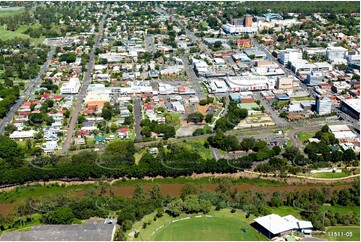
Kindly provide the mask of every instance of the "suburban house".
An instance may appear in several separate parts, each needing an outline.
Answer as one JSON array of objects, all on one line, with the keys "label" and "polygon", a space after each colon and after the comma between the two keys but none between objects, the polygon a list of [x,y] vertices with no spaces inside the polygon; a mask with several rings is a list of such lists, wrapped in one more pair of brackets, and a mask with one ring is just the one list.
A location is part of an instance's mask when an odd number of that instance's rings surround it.
[{"label": "suburban house", "polygon": [[27,131],[15,131],[12,133],[11,133],[9,137],[12,139],[19,139],[30,138],[34,138],[34,134],[36,133],[35,130],[31,130]]},{"label": "suburban house", "polygon": [[52,153],[58,148],[58,144],[57,141],[48,141],[44,144],[43,144],[42,148],[45,153]]},{"label": "suburban house", "polygon": [[128,138],[129,136],[128,128],[119,128],[117,134],[119,138]]}]

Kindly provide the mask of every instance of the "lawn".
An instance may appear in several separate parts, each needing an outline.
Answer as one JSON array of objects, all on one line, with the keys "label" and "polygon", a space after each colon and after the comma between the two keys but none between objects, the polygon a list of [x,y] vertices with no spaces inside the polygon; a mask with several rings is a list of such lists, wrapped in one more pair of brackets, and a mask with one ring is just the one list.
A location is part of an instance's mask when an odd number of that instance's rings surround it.
[{"label": "lawn", "polygon": [[294,216],[300,219],[301,219],[300,212],[300,211],[291,206],[282,206],[278,207],[267,207],[271,213],[277,214],[281,216],[293,215]]},{"label": "lawn", "polygon": [[329,211],[333,213],[334,215],[337,212],[342,216],[350,212],[353,212],[358,215],[360,214],[360,207],[358,206],[347,206],[336,205],[332,206],[323,206],[321,207],[321,211],[326,212],[324,211]]},{"label": "lawn", "polygon": [[10,7],[8,8],[0,8],[0,17],[7,17],[16,15],[21,13],[25,11],[23,8],[15,7]]},{"label": "lawn", "polygon": [[204,83],[199,83],[199,85],[201,88],[203,92],[203,93],[208,94],[209,93],[207,88],[206,87]]},{"label": "lawn", "polygon": [[315,134],[315,132],[300,132],[299,134],[298,132],[297,138],[301,141],[303,142],[309,139],[310,138],[312,138]]},{"label": "lawn", "polygon": [[326,234],[324,235],[319,235],[316,237],[323,238],[327,238],[327,240],[332,241],[360,241],[360,226],[331,226],[326,228]]},{"label": "lawn", "polygon": [[201,155],[203,159],[211,159],[212,157],[211,151],[209,148],[205,148],[204,145],[206,138],[199,138],[201,139],[196,139],[188,140],[185,142],[178,143],[180,144],[187,149],[191,151],[193,150],[197,150],[200,155]]},{"label": "lawn", "polygon": [[176,129],[180,127],[180,120],[181,114],[176,112],[171,112],[173,113],[168,113],[172,116],[172,120],[169,124],[169,125],[174,127]]},{"label": "lawn", "polygon": [[[86,190],[89,188],[95,186],[91,184],[83,184],[81,185],[73,185],[65,187],[61,186],[53,186],[49,185],[45,186],[40,185],[36,186],[28,186],[30,187],[23,186],[8,192],[4,192],[0,193],[0,203],[9,202],[13,202],[29,198],[29,197],[44,196],[54,194],[65,193],[63,192],[70,191]],[[41,182],[38,183],[41,184]]]},{"label": "lawn", "polygon": [[[190,240],[197,240],[201,241],[205,240],[212,241],[222,241],[226,240],[230,241],[234,240],[243,241],[254,241],[265,240],[266,238],[252,227],[250,225],[253,221],[254,217],[252,216],[246,220],[245,214],[241,212],[231,213],[229,209],[224,209],[219,211],[211,211],[208,215],[198,214],[193,215],[182,214],[178,217],[174,218],[166,214],[161,218],[154,222],[153,220],[154,214],[147,216],[141,221],[134,224],[133,229],[137,229],[140,230],[140,236],[134,240],[155,240],[159,241]],[[151,220],[151,224],[145,229],[141,229],[142,222],[147,222]],[[192,217],[186,220],[176,221],[181,218]],[[242,231],[242,227],[246,229],[246,232]],[[158,231],[154,232],[158,227]]]},{"label": "lawn", "polygon": [[[22,33],[27,30],[30,26],[31,25],[20,25],[19,28],[18,27],[16,31],[10,31],[6,30],[2,25],[0,28],[0,39],[3,40],[8,40],[16,37],[26,39],[30,39],[30,41],[32,45],[36,45],[40,44],[45,40],[45,36],[40,36],[39,38],[29,38],[31,37],[28,35]],[[36,24],[31,26],[32,28],[38,28],[42,26],[40,24]],[[0,13],[0,18],[1,16],[1,11]]]},{"label": "lawn", "polygon": [[20,33],[6,30],[3,25],[2,27],[1,25],[0,30],[0,39],[5,41],[6,40],[12,39],[16,37],[25,39],[29,39],[30,37],[27,35]]},{"label": "lawn", "polygon": [[349,174],[343,171],[338,173],[336,172],[322,172],[311,174],[309,176],[317,178],[340,178],[349,176]]}]

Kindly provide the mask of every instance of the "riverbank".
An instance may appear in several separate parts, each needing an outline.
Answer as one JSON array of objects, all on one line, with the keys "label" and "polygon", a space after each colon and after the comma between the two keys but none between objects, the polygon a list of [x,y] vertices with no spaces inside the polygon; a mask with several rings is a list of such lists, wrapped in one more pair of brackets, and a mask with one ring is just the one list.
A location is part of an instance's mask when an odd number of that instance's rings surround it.
[{"label": "riverbank", "polygon": [[[279,177],[275,177],[271,174],[264,174],[256,172],[248,171],[243,171],[243,172],[220,174],[204,173],[198,174],[194,174],[188,177],[180,176],[182,177],[178,177],[182,179],[187,179],[187,181],[191,182],[198,179],[205,178],[213,179],[226,178],[237,179],[241,178],[246,179],[259,179],[274,182],[278,182],[286,184],[291,184],[295,185],[300,184],[332,184],[349,183],[351,182],[360,176],[360,174],[339,178],[319,178],[303,176],[289,174],[287,177],[283,178]],[[29,186],[48,185],[57,184],[61,186],[83,185],[90,184],[95,184],[99,182],[99,180],[81,181],[69,181],[56,180],[52,181],[48,181],[44,182],[40,181],[36,182],[31,182],[21,185],[17,185],[1,188],[0,187],[0,192],[7,192],[22,186]],[[176,180],[177,178],[166,178],[159,176],[155,177],[145,177],[141,179],[132,178],[132,179],[125,178],[113,179],[106,180],[112,185],[119,182],[129,181],[137,181],[140,183],[144,183],[139,181],[152,181],[162,179],[166,181],[172,180]]]}]

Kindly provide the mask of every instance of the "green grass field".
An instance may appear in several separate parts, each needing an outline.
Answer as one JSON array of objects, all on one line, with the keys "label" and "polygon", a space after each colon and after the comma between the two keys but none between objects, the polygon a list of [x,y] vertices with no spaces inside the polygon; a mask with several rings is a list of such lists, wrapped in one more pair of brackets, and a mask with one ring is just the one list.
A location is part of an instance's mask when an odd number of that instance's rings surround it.
[{"label": "green grass field", "polygon": [[21,38],[28,39],[29,37],[29,36],[15,31],[13,32],[14,31],[9,31],[4,28],[4,26],[1,26],[0,29],[0,39],[3,40],[8,40],[16,37]]},{"label": "green grass field", "polygon": [[281,206],[279,207],[267,207],[271,213],[277,214],[281,216],[283,216],[292,215],[300,219],[301,219],[300,212],[300,210],[298,210],[291,206]]},{"label": "green grass field", "polygon": [[353,212],[359,215],[360,213],[360,207],[358,206],[347,206],[335,205],[333,206],[323,206],[321,207],[321,211],[327,211],[327,210],[332,212],[333,214],[337,212],[342,216],[350,212]]},{"label": "green grass field", "polygon": [[301,141],[303,142],[314,136],[315,132],[302,132],[298,134],[297,138]]},{"label": "green grass field", "polygon": [[[359,215],[360,211],[360,207],[358,206],[347,206],[336,205],[332,206],[321,206],[320,209],[321,212],[330,211],[333,215],[337,212],[342,216],[350,212],[354,212],[355,214]],[[301,217],[300,210],[298,210],[291,206],[281,206],[279,207],[267,207],[268,211],[269,209],[271,213],[277,214],[281,216],[292,215],[300,219],[301,219]]]},{"label": "green grass field", "polygon": [[308,175],[311,177],[320,178],[340,178],[349,176],[349,174],[343,171],[339,173],[333,172],[321,172]]},{"label": "green grass field", "polygon": [[[30,39],[30,41],[32,45],[36,45],[40,44],[45,40],[45,36],[40,36],[39,38],[29,38],[31,37],[28,35],[22,33],[27,30],[30,26],[26,25],[22,25],[15,31],[9,31],[4,28],[4,26],[0,26],[0,39],[5,41],[16,37],[26,39]],[[38,24],[36,24],[31,27],[35,28],[39,28],[41,26]],[[0,12],[0,16],[1,18],[1,14]]]},{"label": "green grass field", "polygon": [[360,226],[331,226],[326,228],[326,234],[324,235],[316,236],[320,238],[325,238],[330,241],[360,241]]},{"label": "green grass field", "polygon": [[212,217],[213,218],[207,218],[203,217],[201,218],[194,218],[187,220],[176,222],[171,224],[157,232],[152,239],[159,241],[188,240],[214,240],[218,241],[241,240],[241,241],[248,240],[256,240],[256,236],[252,233],[248,231],[244,233],[241,229],[246,226],[233,219]]},{"label": "green grass field", "polygon": [[212,157],[211,151],[209,148],[205,148],[204,145],[205,140],[206,142],[206,138],[198,138],[200,139],[196,139],[188,140],[185,142],[178,143],[189,150],[197,150],[200,155],[201,155],[203,159],[211,159]]},{"label": "green grass field", "polygon": [[0,17],[7,17],[16,15],[21,13],[25,11],[24,8],[14,7],[10,7],[8,8],[0,8]]},{"label": "green grass field", "polygon": [[[212,217],[205,217],[205,215],[193,215],[182,214],[180,217],[174,218],[166,214],[161,218],[156,221],[152,221],[150,225],[148,225],[146,229],[141,229],[139,237],[134,240],[154,240],[161,241],[198,240],[202,241],[206,240],[211,241],[222,241],[226,240],[231,241],[254,241],[265,240],[267,239],[250,225],[255,217],[245,218],[245,214],[241,212],[231,213],[229,209],[224,209],[219,211],[212,211],[206,216],[210,215]],[[133,229],[140,229],[142,224],[154,217],[154,214],[147,216],[141,221],[134,224]],[[186,220],[169,223],[169,222],[190,216],[194,217]],[[242,231],[242,228],[246,228],[246,232]],[[201,217],[196,218],[193,216],[201,216]],[[152,232],[159,228],[157,232]]]}]

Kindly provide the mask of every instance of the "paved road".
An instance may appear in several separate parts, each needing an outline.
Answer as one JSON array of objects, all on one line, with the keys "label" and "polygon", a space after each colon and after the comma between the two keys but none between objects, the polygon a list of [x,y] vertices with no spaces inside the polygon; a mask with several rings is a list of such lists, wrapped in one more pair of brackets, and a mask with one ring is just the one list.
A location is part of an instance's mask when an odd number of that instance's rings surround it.
[{"label": "paved road", "polygon": [[[254,127],[246,128],[238,130],[231,130],[224,132],[227,135],[235,135],[241,137],[254,137],[257,135],[253,135],[245,136],[241,133],[252,132],[263,132],[262,135],[265,135],[272,132],[282,129],[292,129],[299,128],[307,131],[309,127],[315,128],[316,127],[321,128],[325,123],[325,119],[316,120],[301,121],[299,122],[295,121],[296,122],[290,122],[283,125],[266,126],[260,127]],[[171,141],[174,142],[181,142],[184,140],[189,140],[203,138],[207,138],[216,134],[214,133],[208,134],[198,136],[180,137]],[[153,145],[157,145],[160,141],[149,141],[145,142],[136,143],[135,145],[140,148]],[[336,121],[331,124],[341,124],[344,122]]]},{"label": "paved road", "polygon": [[336,108],[334,108],[333,111],[336,112],[337,116],[348,122],[352,127],[358,130],[360,130],[360,121],[356,119],[353,118],[347,114]]},{"label": "paved road", "polygon": [[285,66],[278,62],[278,60],[270,53],[266,47],[260,44],[259,43],[256,39],[251,37],[252,42],[255,47],[265,52],[267,56],[268,60],[269,60],[275,63],[284,71],[286,75],[294,75],[294,73],[288,69],[285,68]]},{"label": "paved road", "polygon": [[273,110],[272,106],[271,105],[267,103],[267,101],[263,99],[263,98],[260,94],[260,92],[255,92],[253,93],[256,99],[260,100],[261,104],[264,106],[267,113],[277,125],[284,125],[288,122],[286,120],[280,117],[279,116],[277,112]]},{"label": "paved road", "polygon": [[1,121],[0,128],[0,133],[3,133],[6,125],[11,122],[15,114],[23,103],[25,101],[29,98],[35,87],[40,84],[41,77],[47,70],[50,62],[55,52],[55,47],[51,47],[51,49],[48,54],[46,62],[44,63],[39,72],[37,76],[31,81],[29,86],[16,102],[10,109],[6,117]]},{"label": "paved road", "polygon": [[219,153],[218,149],[211,146],[210,147],[212,155],[213,158],[217,161],[221,158],[221,154]]},{"label": "paved road", "polygon": [[196,96],[197,96],[201,99],[207,98],[206,97],[206,95],[204,94],[202,89],[201,89],[199,84],[202,82],[202,79],[198,77],[197,76],[194,71],[193,67],[190,64],[187,57],[184,55],[182,55],[181,58],[183,62],[185,69],[195,91]]},{"label": "paved road", "polygon": [[140,97],[136,97],[132,100],[134,100],[134,117],[135,124],[134,126],[135,132],[136,138],[135,136],[135,141],[142,141],[141,129],[141,125],[140,125],[142,118],[141,100]]},{"label": "paved road", "polygon": [[270,139],[268,140],[275,139],[284,138],[284,134],[280,134],[271,132],[265,132],[261,134],[251,135],[252,136],[248,135],[243,135],[237,136],[236,135],[237,139],[242,140],[242,139],[252,137],[256,139],[256,140],[259,139]]},{"label": "paved road", "polygon": [[70,148],[72,140],[73,133],[77,123],[78,117],[82,107],[83,99],[83,98],[86,94],[87,89],[89,85],[92,71],[94,67],[95,53],[95,49],[99,46],[100,42],[103,32],[103,30],[105,19],[109,11],[109,6],[108,6],[99,24],[99,31],[97,36],[96,41],[93,47],[90,55],[89,62],[87,67],[87,71],[83,79],[81,88],[80,89],[79,93],[77,96],[77,101],[74,110],[71,115],[70,120],[70,122],[68,128],[68,132],[63,144],[62,151],[63,152],[65,152]]}]

